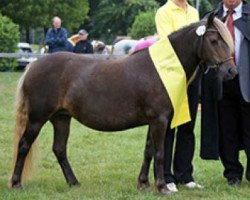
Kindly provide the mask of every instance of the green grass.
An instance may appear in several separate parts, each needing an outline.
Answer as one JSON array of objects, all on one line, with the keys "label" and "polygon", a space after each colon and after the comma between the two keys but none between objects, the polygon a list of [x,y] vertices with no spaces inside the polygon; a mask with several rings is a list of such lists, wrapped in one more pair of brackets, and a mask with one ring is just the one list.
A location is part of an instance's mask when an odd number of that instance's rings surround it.
[{"label": "green grass", "polygon": [[[68,150],[69,159],[73,169],[78,179],[82,185],[78,187],[69,187],[65,182],[63,175],[55,158],[52,152],[52,142],[53,136],[51,124],[46,124],[39,136],[39,149],[36,168],[31,179],[25,184],[22,190],[12,190],[7,187],[7,183],[10,176],[10,169],[12,153],[12,143],[14,124],[14,113],[13,109],[15,89],[20,73],[0,73],[0,199],[6,200],[31,199],[86,199],[99,200],[103,199],[112,200],[136,199],[141,200],[172,199],[176,200],[217,199],[231,200],[238,199],[250,199],[250,193],[249,195],[250,184],[244,179],[240,186],[233,188],[229,187],[222,175],[222,167],[219,161],[204,161],[199,158],[199,115],[196,127],[196,147],[194,161],[194,178],[201,184],[206,187],[201,190],[197,189],[193,190],[188,190],[182,186],[178,186],[179,192],[168,197],[164,197],[157,195],[153,192],[153,184],[152,171],[150,174],[152,188],[151,192],[141,192],[136,189],[136,180],[138,175],[142,160],[147,127],[142,127],[122,132],[112,133],[102,133],[89,129],[73,120],[71,128],[71,134],[69,139]],[[241,160],[245,165],[245,157],[242,153]]]}]

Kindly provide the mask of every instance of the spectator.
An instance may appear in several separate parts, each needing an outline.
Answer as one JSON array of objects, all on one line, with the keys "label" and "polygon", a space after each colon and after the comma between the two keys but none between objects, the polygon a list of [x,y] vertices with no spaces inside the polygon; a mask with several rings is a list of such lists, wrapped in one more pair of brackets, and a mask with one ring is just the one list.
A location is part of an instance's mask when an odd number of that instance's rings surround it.
[{"label": "spectator", "polygon": [[53,27],[48,30],[46,34],[45,43],[49,47],[48,52],[48,53],[52,53],[62,51],[66,51],[67,39],[67,33],[66,29],[61,27],[61,19],[57,16],[53,18],[52,23]]},{"label": "spectator", "polygon": [[[247,156],[246,179],[250,182],[250,100],[250,43],[249,39],[250,33],[250,6],[245,0],[223,0],[215,10],[218,17],[226,16],[227,20],[226,22],[235,42],[235,51],[233,55],[235,63],[238,69],[238,75],[232,80],[223,83],[221,92],[222,93],[216,96],[221,96],[220,100],[213,98],[214,92],[210,93],[210,97],[208,96],[210,105],[210,109],[214,108],[215,113],[211,113],[205,121],[211,120],[214,124],[218,123],[216,128],[211,129],[208,123],[204,123],[202,129],[207,129],[208,134],[214,131],[219,134],[219,153],[224,169],[224,176],[231,187],[237,185],[241,182],[243,174],[243,167],[239,160],[239,151],[243,148]],[[207,83],[211,85],[205,92],[212,88],[217,88],[216,81],[212,81],[214,72],[212,71],[205,75],[205,84]]]},{"label": "spectator", "polygon": [[[191,117],[191,121],[181,126],[177,127],[176,139],[174,156],[172,161],[173,147],[174,147],[175,129],[168,128],[166,135],[164,147],[165,148],[164,161],[164,175],[165,179],[168,189],[172,192],[177,192],[178,190],[176,186],[177,182],[183,184],[188,188],[202,188],[202,186],[196,183],[192,175],[193,171],[192,161],[194,154],[194,128],[198,104],[199,74],[196,78],[189,86],[188,91],[188,96],[189,106]],[[175,31],[185,26],[198,21],[199,19],[199,15],[197,10],[188,4],[187,0],[168,0],[166,4],[159,8],[156,14],[156,27],[160,38],[165,38],[174,31]],[[171,171],[173,165],[173,173]]]},{"label": "spectator", "polygon": [[79,41],[76,44],[74,48],[74,52],[77,53],[82,53],[84,54],[93,53],[93,47],[91,43],[89,42],[88,37],[88,32],[86,30],[82,29],[78,32],[79,37]]},{"label": "spectator", "polygon": [[131,50],[138,44],[138,40],[127,39],[123,39],[117,42],[113,45],[113,49],[112,51],[113,55],[117,56],[121,56],[128,55]]}]

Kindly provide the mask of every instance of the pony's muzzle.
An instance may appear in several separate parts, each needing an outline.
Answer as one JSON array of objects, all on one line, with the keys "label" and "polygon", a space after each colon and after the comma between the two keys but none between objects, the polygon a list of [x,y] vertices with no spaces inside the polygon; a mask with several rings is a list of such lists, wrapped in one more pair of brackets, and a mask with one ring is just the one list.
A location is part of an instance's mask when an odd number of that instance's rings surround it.
[{"label": "pony's muzzle", "polygon": [[238,73],[238,71],[236,66],[229,68],[229,69],[228,73],[232,76],[233,79]]},{"label": "pony's muzzle", "polygon": [[230,67],[229,67],[226,77],[225,76],[224,80],[232,80],[238,73],[237,67],[234,65]]}]

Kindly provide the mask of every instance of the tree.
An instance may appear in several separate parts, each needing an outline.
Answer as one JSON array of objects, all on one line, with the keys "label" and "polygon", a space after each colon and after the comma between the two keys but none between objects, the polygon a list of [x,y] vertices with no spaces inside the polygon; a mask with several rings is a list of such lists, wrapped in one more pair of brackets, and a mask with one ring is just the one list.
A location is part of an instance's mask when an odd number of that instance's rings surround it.
[{"label": "tree", "polygon": [[48,26],[48,21],[50,26],[51,20],[53,16],[58,16],[63,19],[62,20],[63,24],[67,29],[71,31],[71,30],[78,29],[81,23],[86,19],[87,19],[89,10],[89,5],[88,0],[73,0],[75,1],[69,0],[49,0],[50,2],[50,7],[48,11],[49,15],[46,26]]},{"label": "tree", "polygon": [[206,13],[212,10],[214,9],[212,8],[215,8],[217,4],[213,6],[210,2],[211,1],[206,0],[202,0],[201,2],[200,0],[200,5],[199,10],[200,18],[203,18]]},{"label": "tree", "polygon": [[2,13],[12,19],[14,23],[19,24],[21,28],[26,30],[26,32],[27,42],[29,39],[29,28],[34,28],[43,26],[46,22],[47,16],[46,18],[46,13],[49,7],[48,6],[48,0],[42,1],[44,0],[36,0],[38,1],[32,0],[18,0],[20,1],[12,0],[3,0],[2,3],[1,8],[0,8]]},{"label": "tree", "polygon": [[90,32],[92,36],[103,39],[104,40],[110,42],[118,35],[127,35],[128,30],[132,25],[136,16],[137,16],[139,12],[148,11],[159,7],[158,3],[154,0],[102,0],[98,5],[92,18],[93,29]]},{"label": "tree", "polygon": [[47,27],[51,26],[51,21],[52,17],[57,15],[62,18],[63,24],[67,29],[71,30],[79,27],[80,23],[87,18],[87,14],[89,9],[88,0],[74,0],[73,4],[71,0],[18,0],[20,1],[14,0],[1,0],[1,7],[0,9],[2,13],[12,19],[15,23],[20,25],[20,27],[26,30],[27,36],[26,40],[29,40],[29,28]]},{"label": "tree", "polygon": [[160,6],[164,5],[167,1],[165,0],[156,0],[156,2],[158,2]]},{"label": "tree", "polygon": [[[97,13],[96,11],[98,6],[100,2],[100,0],[89,0],[89,11],[88,15],[89,17],[81,24],[81,28],[87,29],[89,31],[95,29],[93,28],[97,28],[93,26],[93,19],[92,19],[95,14]],[[91,37],[93,37],[92,33],[90,36]]]},{"label": "tree", "polygon": [[[19,40],[19,29],[18,25],[14,24],[8,17],[2,16],[0,13],[0,52],[7,52],[5,53],[14,52],[17,48],[17,44]],[[14,67],[15,65],[15,59],[0,58],[0,71],[1,71],[6,67]]]},{"label": "tree", "polygon": [[129,36],[130,34],[132,38],[137,39],[147,36],[152,35],[155,33],[156,33],[155,18],[155,16],[156,10],[151,10],[153,11],[143,12],[139,13],[139,15],[137,15],[130,31],[129,32]]},{"label": "tree", "polygon": [[221,3],[221,0],[210,0],[210,2],[213,7],[213,8],[217,6],[220,1]]}]

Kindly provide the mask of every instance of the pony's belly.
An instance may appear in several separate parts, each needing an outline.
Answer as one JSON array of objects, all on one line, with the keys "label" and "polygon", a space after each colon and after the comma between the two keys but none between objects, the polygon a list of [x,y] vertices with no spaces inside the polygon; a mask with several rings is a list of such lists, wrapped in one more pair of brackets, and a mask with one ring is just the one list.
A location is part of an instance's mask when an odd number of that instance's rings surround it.
[{"label": "pony's belly", "polygon": [[119,131],[140,126],[145,125],[147,124],[146,120],[142,119],[126,119],[117,116],[115,119],[96,117],[95,118],[87,117],[83,119],[77,119],[79,122],[90,128],[101,131]]},{"label": "pony's belly", "polygon": [[144,113],[144,108],[139,104],[132,98],[127,97],[124,95],[119,98],[112,98],[112,94],[107,93],[105,98],[98,97],[94,98],[91,94],[87,95],[87,98],[82,97],[80,103],[75,103],[71,102],[68,107],[70,107],[69,112],[71,116],[75,118],[83,124],[91,128],[103,131],[117,131],[126,129],[147,124],[147,121]]}]

